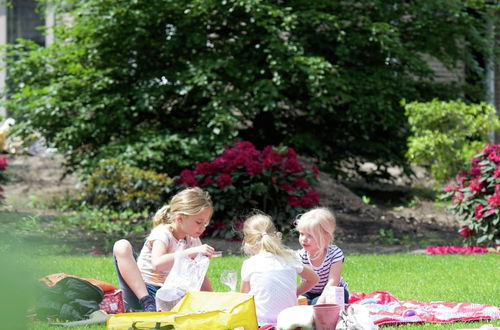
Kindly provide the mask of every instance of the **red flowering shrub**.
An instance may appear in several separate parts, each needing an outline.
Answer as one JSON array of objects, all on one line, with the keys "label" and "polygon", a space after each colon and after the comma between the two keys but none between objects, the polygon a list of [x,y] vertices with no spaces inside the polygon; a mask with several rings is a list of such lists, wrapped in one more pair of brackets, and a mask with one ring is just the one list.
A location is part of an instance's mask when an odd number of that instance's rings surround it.
[{"label": "red flowering shrub", "polygon": [[480,153],[472,158],[469,172],[465,171],[457,175],[456,182],[452,183],[445,188],[443,198],[452,200],[451,210],[457,215],[462,217],[462,225],[459,232],[464,238],[467,244],[472,245],[476,244],[489,245],[493,245],[500,244],[500,144],[492,144],[486,146]]},{"label": "red flowering shrub", "polygon": [[292,148],[267,146],[261,151],[257,150],[251,142],[241,141],[235,143],[234,147],[226,147],[225,151],[211,162],[202,162],[195,165],[193,169],[184,169],[176,179],[178,185],[184,187],[198,186],[206,190],[211,194],[214,204],[215,213],[211,225],[206,231],[215,237],[232,238],[242,224],[242,217],[252,209],[259,209],[272,216],[277,226],[281,231],[286,232],[291,228],[296,215],[307,209],[319,204],[319,195],[311,185],[317,181],[318,169],[314,166],[310,169],[306,169],[297,159],[296,153]]},{"label": "red flowering shrub", "polygon": [[[6,183],[8,180],[7,173],[6,175],[7,164],[7,160],[5,155],[1,155],[0,158],[0,184]],[[2,202],[4,198],[3,193],[3,189],[0,185],[0,203]]]}]

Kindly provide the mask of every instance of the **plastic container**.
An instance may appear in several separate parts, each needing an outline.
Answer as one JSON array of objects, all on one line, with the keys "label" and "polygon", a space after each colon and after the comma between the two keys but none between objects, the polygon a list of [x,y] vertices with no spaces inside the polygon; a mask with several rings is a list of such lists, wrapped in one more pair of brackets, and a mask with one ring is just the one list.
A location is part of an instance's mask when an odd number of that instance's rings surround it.
[{"label": "plastic container", "polygon": [[339,317],[340,312],[342,307],[336,304],[317,304],[313,306],[313,311],[314,325],[316,330],[335,330]]}]

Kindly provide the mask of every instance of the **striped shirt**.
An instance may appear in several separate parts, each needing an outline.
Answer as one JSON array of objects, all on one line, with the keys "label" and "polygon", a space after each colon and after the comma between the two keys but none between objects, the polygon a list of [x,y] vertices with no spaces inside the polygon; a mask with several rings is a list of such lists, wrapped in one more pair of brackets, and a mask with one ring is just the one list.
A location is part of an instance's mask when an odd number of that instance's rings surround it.
[{"label": "striped shirt", "polygon": [[[327,253],[322,263],[319,267],[313,266],[310,260],[308,253],[303,249],[299,250],[298,254],[303,264],[308,266],[312,268],[319,277],[319,282],[308,292],[319,294],[321,294],[324,288],[328,282],[331,265],[332,265],[338,262],[344,262],[345,258],[341,249],[334,245],[330,245],[327,250]],[[338,285],[347,289],[348,285],[341,276]]]}]

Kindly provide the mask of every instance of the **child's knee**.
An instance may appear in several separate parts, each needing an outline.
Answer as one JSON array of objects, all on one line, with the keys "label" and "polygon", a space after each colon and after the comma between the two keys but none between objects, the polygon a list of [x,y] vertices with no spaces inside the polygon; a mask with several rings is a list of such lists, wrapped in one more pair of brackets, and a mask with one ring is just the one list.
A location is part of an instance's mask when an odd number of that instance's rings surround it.
[{"label": "child's knee", "polygon": [[113,250],[113,254],[116,256],[120,257],[126,255],[132,255],[133,251],[132,246],[129,241],[125,240],[126,239],[122,239],[114,243]]}]

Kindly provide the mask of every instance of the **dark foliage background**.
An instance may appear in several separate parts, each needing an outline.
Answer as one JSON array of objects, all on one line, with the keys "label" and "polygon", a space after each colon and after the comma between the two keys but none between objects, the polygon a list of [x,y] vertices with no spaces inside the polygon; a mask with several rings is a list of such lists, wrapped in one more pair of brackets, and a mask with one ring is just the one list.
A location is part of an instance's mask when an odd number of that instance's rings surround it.
[{"label": "dark foliage background", "polygon": [[433,73],[421,55],[426,54],[436,57],[451,68],[461,62],[466,66],[469,77],[478,78],[482,76],[480,61],[488,46],[485,29],[486,14],[493,12],[484,1],[451,0],[390,2],[383,0],[362,1],[192,0],[187,1],[107,0],[69,1],[52,0],[60,19],[63,12],[69,13],[70,23],[58,25],[55,43],[45,49],[25,40],[8,48],[8,82],[5,106],[24,125],[24,132],[39,131],[51,145],[64,152],[68,168],[89,173],[101,159],[114,158],[129,165],[172,175],[196,162],[209,160],[222,151],[224,146],[238,140],[250,140],[257,146],[286,144],[301,154],[316,157],[322,169],[334,173],[363,161],[371,161],[383,165],[375,175],[383,175],[387,165],[405,165],[407,122],[400,100],[452,99],[460,96],[473,101],[481,99],[480,79],[469,79],[474,85],[456,86],[433,82]]}]

